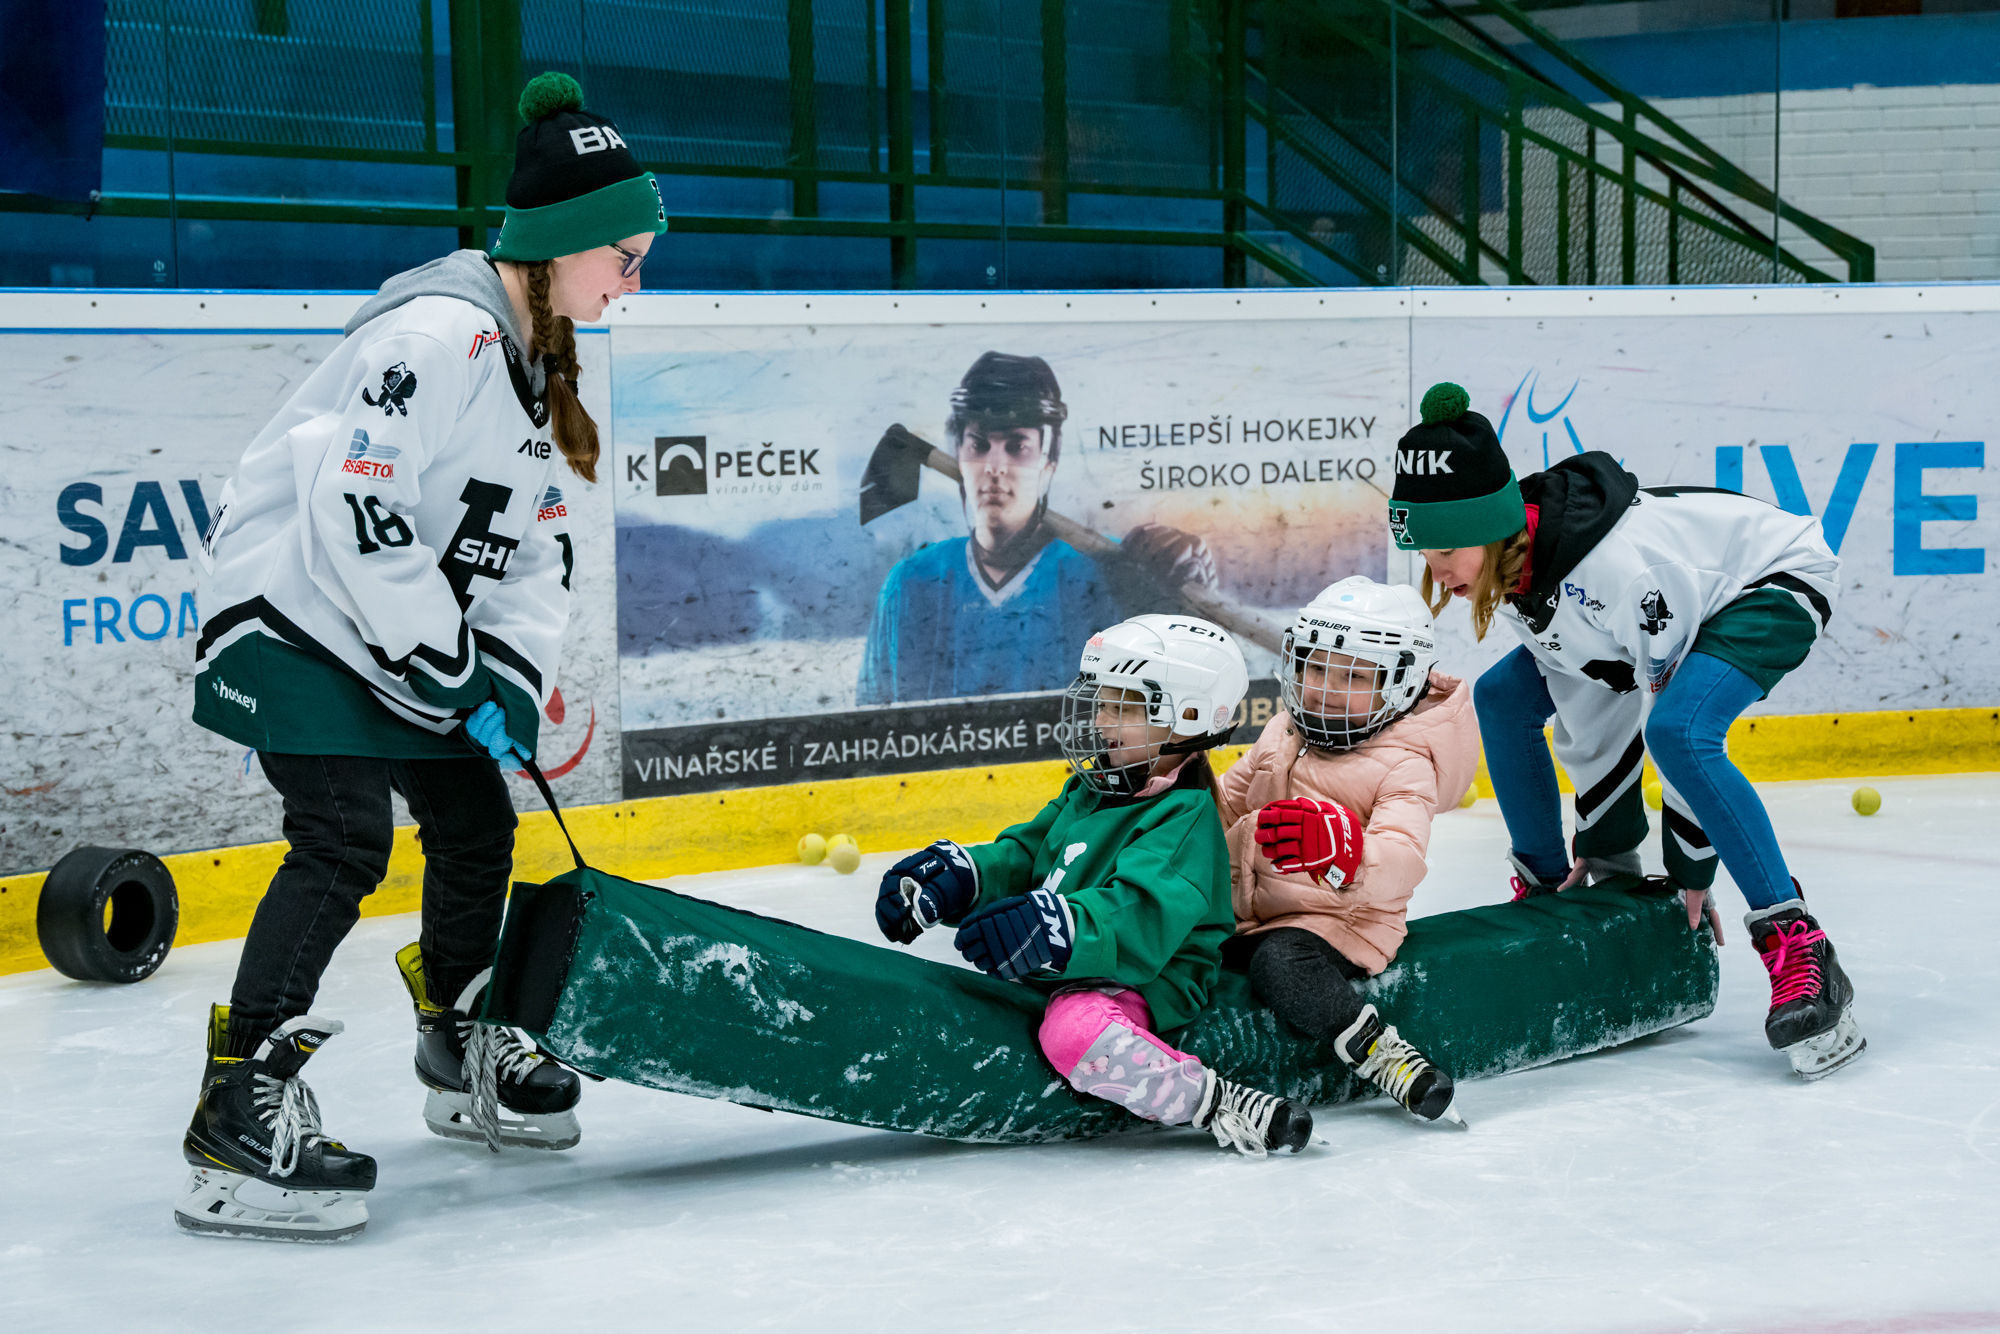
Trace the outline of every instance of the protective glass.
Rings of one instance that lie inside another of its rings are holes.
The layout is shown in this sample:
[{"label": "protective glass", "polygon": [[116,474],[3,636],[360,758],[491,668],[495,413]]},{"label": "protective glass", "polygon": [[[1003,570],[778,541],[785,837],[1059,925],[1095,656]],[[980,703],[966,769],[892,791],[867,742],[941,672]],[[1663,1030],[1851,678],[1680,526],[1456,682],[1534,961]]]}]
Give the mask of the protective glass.
[{"label": "protective glass", "polygon": [[[1387,726],[1397,715],[1394,705],[1385,699],[1389,668],[1372,660],[1323,648],[1297,647],[1288,633],[1282,660],[1289,666],[1280,679],[1281,701],[1306,744],[1324,751],[1344,751],[1364,741]],[[1414,661],[1414,654],[1398,655]]]},{"label": "protective glass", "polygon": [[1093,674],[1080,675],[1064,694],[1057,738],[1066,760],[1084,783],[1099,793],[1127,795],[1141,790],[1163,745],[1171,739],[1174,712],[1171,698],[1149,681],[1144,689],[1099,684]]}]

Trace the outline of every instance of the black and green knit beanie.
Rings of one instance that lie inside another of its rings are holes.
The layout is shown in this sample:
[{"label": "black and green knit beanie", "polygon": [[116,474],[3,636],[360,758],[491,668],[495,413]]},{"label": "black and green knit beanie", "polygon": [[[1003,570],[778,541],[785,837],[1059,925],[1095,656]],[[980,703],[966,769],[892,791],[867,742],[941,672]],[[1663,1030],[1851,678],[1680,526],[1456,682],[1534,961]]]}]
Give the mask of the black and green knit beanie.
[{"label": "black and green knit beanie", "polygon": [[1465,548],[1508,538],[1525,527],[1525,511],[1519,485],[1489,420],[1470,409],[1468,391],[1448,381],[1430,387],[1421,401],[1421,423],[1408,431],[1397,444],[1395,484],[1389,506],[1390,529],[1397,547],[1404,550]]},{"label": "black and green knit beanie", "polygon": [[641,168],[611,121],[584,110],[581,87],[568,75],[549,71],[528,82],[518,108],[525,125],[517,137],[515,167],[507,187],[505,216],[493,259],[532,263],[596,248],[645,232],[662,233],[668,225],[657,181]]}]

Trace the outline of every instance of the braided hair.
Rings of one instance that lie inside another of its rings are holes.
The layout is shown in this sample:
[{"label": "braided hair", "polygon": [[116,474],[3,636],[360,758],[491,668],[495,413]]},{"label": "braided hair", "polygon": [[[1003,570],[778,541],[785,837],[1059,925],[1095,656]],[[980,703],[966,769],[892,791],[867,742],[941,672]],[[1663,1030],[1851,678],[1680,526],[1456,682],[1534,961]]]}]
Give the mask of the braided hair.
[{"label": "braided hair", "polygon": [[579,371],[573,320],[554,314],[550,301],[550,261],[523,263],[532,327],[530,333],[531,355],[539,359],[544,367],[554,440],[573,471],[587,482],[596,482],[596,467],[600,452],[598,429],[580,402],[576,388]]}]

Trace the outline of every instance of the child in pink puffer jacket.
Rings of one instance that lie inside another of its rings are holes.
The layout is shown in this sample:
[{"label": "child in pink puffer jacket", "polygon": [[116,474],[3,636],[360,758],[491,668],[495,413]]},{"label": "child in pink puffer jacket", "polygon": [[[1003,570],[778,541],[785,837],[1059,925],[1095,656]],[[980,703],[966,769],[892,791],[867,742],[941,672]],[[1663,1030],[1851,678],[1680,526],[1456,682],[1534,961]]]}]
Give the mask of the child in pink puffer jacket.
[{"label": "child in pink puffer jacket", "polygon": [[1271,719],[1250,751],[1219,778],[1219,801],[1230,847],[1237,935],[1224,946],[1225,964],[1247,970],[1255,993],[1287,1022],[1334,1048],[1342,1060],[1423,1119],[1457,1119],[1450,1076],[1399,1036],[1363,998],[1355,983],[1388,967],[1405,935],[1406,906],[1425,872],[1431,818],[1456,806],[1473,780],[1480,745],[1469,686],[1432,669],[1436,656],[1431,618],[1417,591],[1356,576],[1332,585],[1300,611],[1286,637],[1279,675],[1284,711]]}]

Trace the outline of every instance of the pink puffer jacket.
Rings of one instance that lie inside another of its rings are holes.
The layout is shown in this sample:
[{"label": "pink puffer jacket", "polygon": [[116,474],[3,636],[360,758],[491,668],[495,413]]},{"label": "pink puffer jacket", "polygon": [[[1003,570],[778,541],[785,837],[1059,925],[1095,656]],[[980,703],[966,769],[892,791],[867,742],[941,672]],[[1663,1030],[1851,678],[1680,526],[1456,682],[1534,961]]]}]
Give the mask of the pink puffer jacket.
[{"label": "pink puffer jacket", "polygon": [[[1232,862],[1233,896],[1238,934],[1295,926],[1317,933],[1348,959],[1374,975],[1389,965],[1405,936],[1406,905],[1427,870],[1426,855],[1432,816],[1455,807],[1474,779],[1480,746],[1469,683],[1433,671],[1428,694],[1413,712],[1350,752],[1330,755],[1304,749],[1284,711],[1271,718],[1251,750],[1218,778]],[[1336,891],[1305,876],[1277,873],[1254,840],[1258,810],[1271,802],[1292,796],[1344,804],[1365,821],[1363,861],[1352,883]]]}]

